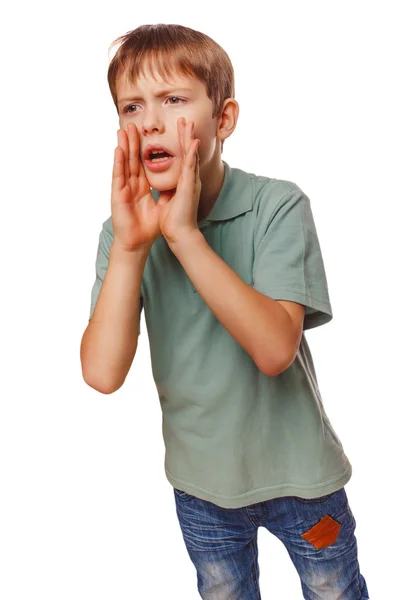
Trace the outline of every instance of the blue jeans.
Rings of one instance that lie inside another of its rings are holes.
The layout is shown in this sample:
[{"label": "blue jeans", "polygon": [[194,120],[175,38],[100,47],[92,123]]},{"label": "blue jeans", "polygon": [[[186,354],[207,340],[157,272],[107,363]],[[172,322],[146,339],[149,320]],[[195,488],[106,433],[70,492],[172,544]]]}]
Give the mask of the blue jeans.
[{"label": "blue jeans", "polygon": [[187,550],[197,572],[197,585],[201,598],[208,600],[260,600],[257,534],[261,525],[283,542],[300,577],[303,595],[308,600],[360,600],[369,598],[366,583],[360,572],[357,555],[357,544],[354,532],[356,523],[350,508],[344,488],[319,498],[305,499],[294,496],[278,498],[235,509],[223,508],[174,488],[177,515]]}]

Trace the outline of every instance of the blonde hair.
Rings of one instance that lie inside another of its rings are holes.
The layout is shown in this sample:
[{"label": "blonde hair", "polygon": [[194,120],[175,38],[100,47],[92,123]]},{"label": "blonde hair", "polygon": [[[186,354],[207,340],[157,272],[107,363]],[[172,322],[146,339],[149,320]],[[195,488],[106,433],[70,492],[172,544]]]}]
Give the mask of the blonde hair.
[{"label": "blonde hair", "polygon": [[116,88],[117,77],[126,70],[128,81],[134,84],[139,75],[143,73],[145,65],[149,67],[151,75],[154,76],[154,64],[164,80],[175,71],[185,77],[195,77],[205,84],[208,96],[213,104],[213,111],[212,118],[221,116],[224,100],[234,96],[234,70],[228,55],[223,48],[207,35],[182,25],[170,24],[152,24],[141,26],[117,38],[110,46],[109,50],[120,43],[119,47],[109,65],[107,78],[113,100],[118,112]]}]

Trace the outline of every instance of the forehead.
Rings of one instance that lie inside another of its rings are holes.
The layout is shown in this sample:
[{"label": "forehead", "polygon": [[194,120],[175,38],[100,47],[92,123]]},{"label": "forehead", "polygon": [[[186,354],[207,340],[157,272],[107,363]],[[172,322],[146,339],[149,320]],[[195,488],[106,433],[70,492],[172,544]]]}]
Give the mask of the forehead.
[{"label": "forehead", "polygon": [[206,85],[194,76],[180,74],[177,69],[172,69],[169,75],[162,75],[155,65],[151,72],[146,64],[143,68],[143,73],[139,73],[133,82],[129,77],[128,71],[126,68],[116,80],[116,88],[117,98],[121,98],[126,95],[139,94],[155,94],[160,89],[165,90],[179,88],[185,88],[196,95],[206,94]]}]

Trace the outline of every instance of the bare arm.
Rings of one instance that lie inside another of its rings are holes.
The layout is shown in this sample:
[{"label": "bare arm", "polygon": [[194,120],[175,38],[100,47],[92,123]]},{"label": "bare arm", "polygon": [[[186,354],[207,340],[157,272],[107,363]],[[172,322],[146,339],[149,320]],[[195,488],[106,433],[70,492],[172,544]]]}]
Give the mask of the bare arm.
[{"label": "bare arm", "polygon": [[249,355],[264,374],[270,376],[276,376],[288,368],[295,359],[302,336],[305,306],[286,301],[283,306],[279,300],[275,300],[259,292],[242,280],[211,248],[200,231],[194,231],[174,243],[170,243],[170,248],[180,262],[199,293],[212,312],[228,332]]},{"label": "bare arm", "polygon": [[111,247],[108,267],[92,317],[82,337],[80,352],[83,378],[89,386],[105,394],[109,394],[120,388],[123,384],[133,361],[137,347],[140,312],[140,287],[145,264],[149,251],[148,247],[129,251],[123,249],[114,243]]},{"label": "bare arm", "polygon": [[111,206],[112,212],[113,242],[111,246],[107,269],[92,317],[82,337],[80,352],[83,378],[88,385],[105,394],[110,394],[122,386],[129,371],[136,352],[138,337],[140,310],[140,287],[146,260],[153,242],[161,235],[158,219],[158,207],[154,200],[140,160],[139,147],[139,134],[135,125],[129,122],[128,131],[118,130],[118,145],[115,149],[112,182]]}]

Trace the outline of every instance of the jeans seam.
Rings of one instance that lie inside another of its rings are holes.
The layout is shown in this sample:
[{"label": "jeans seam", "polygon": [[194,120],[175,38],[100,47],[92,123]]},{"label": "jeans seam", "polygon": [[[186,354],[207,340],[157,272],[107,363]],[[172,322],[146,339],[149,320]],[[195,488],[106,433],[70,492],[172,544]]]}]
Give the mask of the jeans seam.
[{"label": "jeans seam", "polygon": [[258,560],[257,556],[258,552],[257,551],[257,530],[255,534],[253,537],[251,542],[253,550],[253,559],[251,571],[252,571],[253,582],[255,587],[255,590],[257,594],[257,596],[256,600],[261,600],[261,597],[257,575],[257,560]]}]

